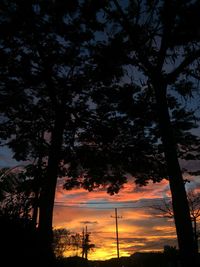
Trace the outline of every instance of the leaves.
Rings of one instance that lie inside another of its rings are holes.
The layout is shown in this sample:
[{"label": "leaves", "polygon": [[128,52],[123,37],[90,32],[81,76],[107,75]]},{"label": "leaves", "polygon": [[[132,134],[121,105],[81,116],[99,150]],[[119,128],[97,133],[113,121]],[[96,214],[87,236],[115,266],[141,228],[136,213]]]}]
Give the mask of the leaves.
[{"label": "leaves", "polygon": [[[163,5],[162,9],[152,1],[145,1],[145,5],[132,1],[128,3],[132,7],[122,6],[124,17],[120,19],[120,9],[106,1],[69,1],[65,3],[61,1],[55,1],[50,4],[12,1],[12,5],[8,6],[5,1],[4,7],[7,12],[2,17],[3,25],[12,28],[8,38],[4,35],[1,52],[4,59],[1,64],[1,106],[2,120],[0,126],[0,138],[6,140],[13,151],[15,158],[24,160],[42,157],[44,162],[48,159],[51,144],[52,130],[55,124],[56,115],[58,110],[62,110],[66,121],[63,139],[62,150],[59,156],[59,160],[63,160],[65,167],[59,166],[59,176],[69,176],[65,188],[70,188],[74,186],[82,186],[89,190],[104,185],[110,193],[116,193],[122,187],[128,173],[135,177],[137,183],[146,184],[149,180],[158,181],[167,176],[161,141],[161,136],[158,126],[158,117],[152,79],[157,71],[156,66],[162,63],[163,80],[167,83],[170,72],[169,63],[172,59],[176,66],[186,51],[188,57],[190,44],[182,50],[177,48],[177,43],[171,43],[171,38],[178,27],[182,27],[183,19],[187,15],[186,6],[183,2],[179,8],[174,2],[173,19],[177,22],[173,25],[170,18],[164,16],[170,5]],[[195,152],[198,148],[199,139],[190,134],[190,129],[194,127],[196,118],[192,112],[187,111],[171,93],[174,89],[183,97],[193,95],[194,81],[187,78],[177,80],[168,95],[168,105],[172,118],[172,124],[179,156],[186,159],[199,158]],[[137,80],[141,79],[147,85],[143,87]],[[187,3],[192,10],[196,4]],[[129,66],[133,72],[128,71]]]}]

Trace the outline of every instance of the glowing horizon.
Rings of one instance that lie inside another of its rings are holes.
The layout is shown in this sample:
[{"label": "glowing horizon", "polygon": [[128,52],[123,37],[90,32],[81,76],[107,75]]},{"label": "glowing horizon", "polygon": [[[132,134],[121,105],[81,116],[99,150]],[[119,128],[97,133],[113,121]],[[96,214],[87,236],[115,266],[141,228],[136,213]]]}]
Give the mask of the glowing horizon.
[{"label": "glowing horizon", "polygon": [[[102,189],[89,192],[83,189],[75,189],[68,191],[62,189],[62,183],[60,182],[57,187],[56,197],[54,210],[53,225],[54,228],[65,228],[74,233],[81,233],[84,226],[87,226],[90,236],[91,243],[95,243],[95,249],[87,256],[91,260],[104,260],[117,257],[116,240],[116,231],[114,215],[116,207],[118,210],[118,215],[123,217],[118,219],[120,256],[129,256],[135,252],[154,251],[162,251],[164,245],[177,246],[176,237],[176,233],[173,219],[164,218],[157,216],[156,211],[151,208],[152,205],[162,200],[163,198],[170,197],[170,193],[168,181],[164,180],[159,183],[149,183],[149,185],[142,187],[135,185],[131,179],[117,195],[110,196]],[[65,254],[70,256],[69,251]],[[71,256],[76,254],[71,253]]]}]

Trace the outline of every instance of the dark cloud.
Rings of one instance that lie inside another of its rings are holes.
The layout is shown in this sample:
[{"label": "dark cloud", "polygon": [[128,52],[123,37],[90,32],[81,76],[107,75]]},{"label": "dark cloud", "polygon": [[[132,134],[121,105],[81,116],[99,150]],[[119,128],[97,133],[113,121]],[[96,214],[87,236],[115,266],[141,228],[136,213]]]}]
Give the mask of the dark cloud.
[{"label": "dark cloud", "polygon": [[82,224],[98,224],[98,221],[78,221]]},{"label": "dark cloud", "polygon": [[[129,254],[133,254],[135,252],[151,250],[152,251],[156,251],[164,248],[165,245],[174,246],[178,247],[177,244],[177,242],[175,238],[164,238],[162,237],[161,239],[157,239],[153,240],[146,238],[141,238],[125,239],[120,241],[120,244],[123,245],[123,251],[129,252]],[[127,247],[126,245],[127,243]],[[131,244],[133,245],[130,245]]]},{"label": "dark cloud", "polygon": [[160,226],[173,226],[174,224],[174,223],[169,221],[169,219],[160,217],[156,217],[155,215],[149,218],[142,219],[144,218],[139,219],[141,218],[137,217],[137,218],[132,217],[134,218],[124,219],[122,224],[131,226],[140,227],[137,229],[145,228],[146,230],[146,228],[150,229],[154,228],[159,225]]},{"label": "dark cloud", "polygon": [[138,243],[142,243],[147,242],[147,238],[145,237],[140,237],[142,238],[138,237],[132,237],[134,238],[129,237],[127,238],[119,238],[120,242],[120,244],[127,244]]}]

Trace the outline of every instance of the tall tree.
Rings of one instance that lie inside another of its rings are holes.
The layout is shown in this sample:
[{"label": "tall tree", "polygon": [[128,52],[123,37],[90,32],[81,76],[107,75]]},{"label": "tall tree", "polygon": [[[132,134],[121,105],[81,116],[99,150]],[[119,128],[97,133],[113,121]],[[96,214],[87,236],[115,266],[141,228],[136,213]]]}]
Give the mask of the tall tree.
[{"label": "tall tree", "polygon": [[90,80],[88,74],[90,67],[88,48],[93,38],[93,32],[86,25],[86,21],[81,15],[81,9],[82,1],[52,1],[48,2],[42,1],[3,1],[0,16],[2,37],[0,47],[0,51],[2,59],[0,68],[1,72],[1,138],[15,152],[14,157],[19,160],[31,160],[36,158],[46,164],[45,178],[41,182],[39,228],[41,239],[41,247],[46,250],[45,254],[49,255],[51,250],[53,209],[57,177],[61,175],[62,163],[62,152],[68,153],[68,157],[73,154],[74,147],[77,143],[78,134],[85,123],[85,118],[90,114],[88,94]]},{"label": "tall tree", "polygon": [[[87,1],[91,10],[96,11],[102,10],[103,14],[102,17],[107,26],[107,30],[110,34],[106,44],[102,44],[102,49],[99,53],[97,73],[103,78],[104,75],[108,78],[117,68],[119,62],[115,52],[125,50],[129,58],[125,57],[121,62],[124,66],[128,64],[128,69],[132,68],[132,79],[139,78],[147,86],[151,89],[151,96],[155,99],[156,115],[156,121],[158,125],[167,167],[167,174],[172,195],[172,202],[182,266],[187,267],[192,266],[197,266],[197,256],[195,252],[195,247],[192,230],[192,226],[182,172],[179,161],[179,156],[184,149],[184,145],[180,147],[178,136],[173,126],[174,122],[172,118],[173,114],[172,107],[169,96],[180,96],[184,97],[191,96],[198,85],[197,81],[199,81],[200,38],[198,24],[199,18],[198,14],[200,9],[199,1],[161,1],[122,1],[115,0],[111,1]],[[178,117],[183,117],[184,108],[182,111],[175,112]],[[181,123],[185,130],[189,130],[184,122]],[[196,158],[192,150],[191,157]],[[181,138],[188,138],[186,134]],[[88,18],[93,20],[93,15]],[[120,45],[123,49],[119,49]]]},{"label": "tall tree", "polygon": [[158,121],[161,136],[166,160],[170,186],[172,195],[172,201],[182,265],[190,266],[194,258],[193,266],[198,265],[195,261],[196,258],[189,211],[182,173],[178,159],[177,143],[171,121],[167,96],[171,88],[182,95],[190,94],[195,86],[194,76],[199,79],[198,70],[200,54],[199,45],[199,31],[196,21],[198,21],[198,13],[200,6],[198,1],[130,1],[127,10],[124,10],[117,0],[111,2],[114,7],[114,11],[109,9],[110,12],[106,12],[110,18],[115,20],[118,24],[126,33],[126,35],[130,42],[130,64],[137,67],[146,78],[147,83],[151,86],[156,100]]}]

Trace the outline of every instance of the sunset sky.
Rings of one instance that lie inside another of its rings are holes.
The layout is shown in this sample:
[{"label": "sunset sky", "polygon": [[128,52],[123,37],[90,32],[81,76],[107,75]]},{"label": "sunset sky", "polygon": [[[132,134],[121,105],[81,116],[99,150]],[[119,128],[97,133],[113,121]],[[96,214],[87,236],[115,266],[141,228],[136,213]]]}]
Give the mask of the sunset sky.
[{"label": "sunset sky", "polygon": [[[67,191],[62,189],[62,183],[59,181],[56,196],[54,215],[54,228],[66,228],[72,232],[81,234],[83,227],[87,226],[90,236],[91,243],[95,243],[95,250],[89,254],[89,259],[105,259],[117,257],[116,243],[115,208],[117,208],[118,216],[123,217],[118,219],[119,231],[120,256],[128,256],[139,251],[150,251],[162,250],[164,245],[172,245],[177,247],[174,223],[172,219],[160,218],[155,210],[151,208],[152,205],[161,203],[162,199],[170,196],[168,181],[164,180],[160,183],[150,184],[144,187],[136,186],[131,179],[118,194],[113,196],[108,195],[103,189],[92,192],[88,192],[82,189]],[[200,188],[197,176],[192,182],[188,184],[189,187]]]},{"label": "sunset sky", "polygon": [[[62,189],[63,182],[60,178],[58,182],[55,203],[53,223],[53,228],[66,228],[72,233],[82,233],[83,228],[87,226],[90,236],[91,243],[95,243],[95,250],[89,254],[89,259],[93,260],[100,259],[108,259],[113,257],[117,257],[116,242],[115,211],[117,207],[118,216],[123,217],[118,219],[119,235],[120,256],[128,256],[139,251],[151,251],[162,250],[164,245],[172,245],[177,247],[176,238],[176,234],[173,219],[158,217],[158,212],[150,207],[156,204],[162,203],[163,198],[170,197],[170,193],[168,181],[164,180],[160,183],[149,183],[149,185],[142,187],[136,186],[132,178],[117,195],[111,196],[106,193],[103,189],[97,191],[89,192],[83,189],[75,189],[68,191]],[[0,153],[0,166],[7,166],[11,167],[18,164],[13,160],[9,151],[2,149]],[[194,177],[185,176],[185,178],[192,182],[186,184],[188,188],[200,189],[200,176]],[[195,170],[199,164],[189,161],[183,165],[185,166],[189,164],[191,169]],[[72,255],[76,252],[69,253],[65,255]]]}]

